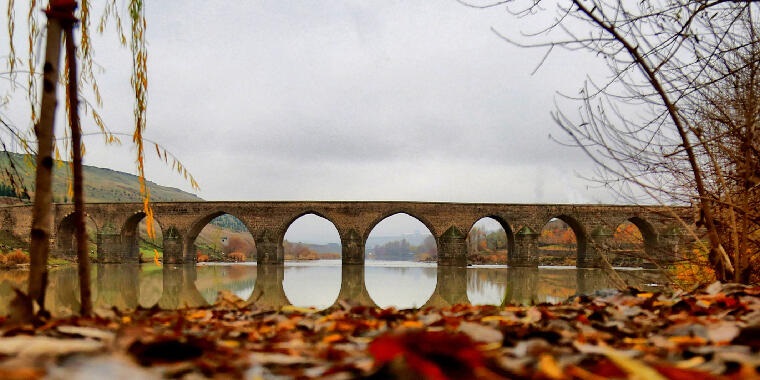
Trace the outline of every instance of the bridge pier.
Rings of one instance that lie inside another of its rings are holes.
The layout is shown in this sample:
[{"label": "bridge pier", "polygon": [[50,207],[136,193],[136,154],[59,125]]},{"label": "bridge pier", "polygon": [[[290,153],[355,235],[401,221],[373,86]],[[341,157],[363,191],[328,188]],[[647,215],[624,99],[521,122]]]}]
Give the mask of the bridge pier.
[{"label": "bridge pier", "polygon": [[284,262],[284,250],[282,246],[282,241],[277,238],[271,231],[270,229],[266,229],[259,234],[259,238],[255,240],[257,256],[257,265],[282,265]]},{"label": "bridge pier", "polygon": [[116,233],[97,233],[97,259],[99,263],[107,264],[114,263],[136,263],[140,261],[135,256],[135,260],[128,260],[128,249],[122,241],[121,235]]},{"label": "bridge pier", "polygon": [[523,226],[515,235],[514,252],[508,252],[508,267],[538,267],[538,245],[537,243],[539,234],[527,226]]},{"label": "bridge pier", "polygon": [[163,239],[163,264],[182,264],[185,262],[183,242],[181,237],[175,228],[172,227],[167,230]]},{"label": "bridge pier", "polygon": [[685,245],[685,236],[683,236],[679,229],[675,227],[671,227],[660,236],[656,243],[656,247],[647,250],[647,254],[660,260],[666,263],[672,262],[680,259],[682,247]]},{"label": "bridge pier", "polygon": [[613,239],[614,233],[603,226],[599,226],[591,232],[591,244],[588,244],[584,253],[580,251],[581,244],[578,244],[579,250],[576,260],[576,268],[601,268],[603,256],[609,252],[610,242]]},{"label": "bridge pier", "polygon": [[452,226],[437,239],[438,245],[438,260],[437,262],[439,266],[453,266],[466,267],[466,255],[467,249],[465,240],[466,236],[459,229],[454,226]]},{"label": "bridge pier", "polygon": [[341,244],[342,248],[342,265],[364,265],[365,261],[365,244],[358,232],[352,228],[346,234]]}]

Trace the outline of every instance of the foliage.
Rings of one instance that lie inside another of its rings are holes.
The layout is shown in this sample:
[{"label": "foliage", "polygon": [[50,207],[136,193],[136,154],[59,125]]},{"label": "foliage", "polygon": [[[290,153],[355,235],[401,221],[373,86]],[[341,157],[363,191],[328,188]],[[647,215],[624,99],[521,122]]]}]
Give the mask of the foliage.
[{"label": "foliage", "polygon": [[246,261],[246,256],[241,252],[233,252],[227,255],[229,261],[238,262],[242,262]]},{"label": "foliage", "polygon": [[0,197],[16,197],[18,196],[15,190],[12,186],[7,185],[4,183],[0,183]]},{"label": "foliage", "polygon": [[715,272],[710,268],[707,251],[703,249],[704,245],[697,245],[696,248],[693,248],[690,255],[686,258],[675,262],[668,268],[668,272],[677,287],[684,289],[691,288],[701,284],[712,283],[715,279]]},{"label": "foliage", "polygon": [[[83,170],[88,183],[85,189],[85,197],[88,202],[140,202],[141,198],[137,187],[139,183],[138,176],[113,170],[84,165]],[[6,152],[0,155],[0,168],[8,168],[12,165],[17,168],[17,175],[33,195],[35,185],[33,168],[23,162],[32,158],[32,156]],[[201,201],[202,199],[190,193],[174,188],[162,186],[149,181],[148,185],[153,201]],[[66,176],[56,176],[53,180],[53,191],[55,199],[60,201],[71,199],[68,195],[69,184]],[[65,169],[70,166],[70,161],[57,161],[55,165]],[[0,182],[0,186],[12,186],[7,178],[3,178]]]},{"label": "foliage", "polygon": [[[699,211],[698,229],[690,229],[696,241],[708,241],[708,260],[720,280],[750,282],[750,274],[755,273],[759,248],[750,238],[759,225],[757,188],[760,183],[758,124],[760,120],[758,66],[760,2],[738,0],[720,1],[666,0],[631,2],[562,0],[544,8],[545,2],[525,1],[508,1],[492,3],[486,6],[506,5],[513,14],[533,20],[537,31],[526,32],[515,38],[500,34],[505,40],[520,46],[544,47],[550,52],[556,47],[589,52],[603,60],[609,70],[606,78],[594,75],[572,100],[581,102],[572,113],[556,111],[554,119],[567,134],[568,144],[579,147],[598,165],[599,171],[594,179],[615,190],[626,200],[662,203],[694,204]],[[540,17],[553,12],[553,17]]]},{"label": "foliage", "polygon": [[319,254],[308,247],[308,246],[301,243],[291,243],[287,241],[283,241],[283,246],[285,259],[292,260],[315,260],[319,259]]},{"label": "foliage", "polygon": [[221,228],[222,228],[236,232],[248,232],[248,230],[244,223],[239,219],[229,214],[223,214],[213,219],[210,223]]},{"label": "foliage", "polygon": [[382,245],[377,245],[371,249],[375,259],[380,260],[424,261],[428,261],[437,257],[437,248],[435,240],[432,236],[427,236],[419,246],[412,245],[405,239],[388,242]]},{"label": "foliage", "polygon": [[238,253],[244,257],[255,257],[256,253],[255,243],[250,235],[246,236],[241,234],[233,234],[235,235],[230,235],[227,239],[226,245],[224,245],[222,250],[225,254],[230,255],[234,253]]},{"label": "foliage", "polygon": [[466,239],[466,244],[470,253],[489,252],[499,250],[507,250],[507,238],[506,233],[502,227],[494,231],[487,231],[475,225],[470,231]]},{"label": "foliage", "polygon": [[29,254],[25,253],[20,249],[15,249],[12,251],[4,255],[3,254],[6,265],[28,264],[30,261]]},{"label": "foliage", "polygon": [[[694,132],[700,143],[699,148],[705,154],[701,164],[707,178],[706,189],[708,200],[714,213],[715,225],[732,267],[734,280],[745,283],[760,283],[760,191],[760,41],[749,46],[719,57],[718,63],[710,70],[727,78],[712,86],[701,88],[691,108],[692,122],[696,127]],[[757,33],[754,27],[750,26],[750,33]]]},{"label": "foliage", "polygon": [[538,240],[539,246],[554,245],[560,245],[570,247],[575,247],[577,243],[575,234],[571,228],[563,220],[556,219],[549,222],[542,230]]},{"label": "foliage", "polygon": [[630,222],[626,222],[619,225],[616,229],[613,236],[613,243],[622,246],[626,245],[633,246],[643,246],[643,238],[641,232],[637,226]]}]

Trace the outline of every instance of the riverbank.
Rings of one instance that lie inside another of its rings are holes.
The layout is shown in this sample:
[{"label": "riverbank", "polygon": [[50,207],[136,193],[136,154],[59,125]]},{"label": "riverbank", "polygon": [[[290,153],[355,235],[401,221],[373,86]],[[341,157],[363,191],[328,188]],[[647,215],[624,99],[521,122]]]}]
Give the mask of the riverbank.
[{"label": "riverbank", "polygon": [[380,309],[343,304],[323,311],[292,306],[276,311],[255,308],[229,293],[222,293],[214,306],[173,311],[143,310],[127,313],[104,311],[96,318],[66,318],[43,321],[38,325],[16,325],[0,318],[0,378],[73,378],[108,373],[110,377],[138,376],[142,378],[362,378],[484,378],[599,379],[603,378],[694,379],[734,379],[759,378],[760,358],[760,287],[715,284],[687,294],[666,295],[634,291],[587,297],[576,297],[558,305],[514,306],[459,306],[414,310]]}]

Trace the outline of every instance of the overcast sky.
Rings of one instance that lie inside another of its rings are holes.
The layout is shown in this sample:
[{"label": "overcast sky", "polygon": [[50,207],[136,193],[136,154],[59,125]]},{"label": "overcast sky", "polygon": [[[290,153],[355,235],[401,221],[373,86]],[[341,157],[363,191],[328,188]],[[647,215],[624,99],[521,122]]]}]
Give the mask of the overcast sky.
[{"label": "overcast sky", "polygon": [[[550,134],[565,138],[550,116],[559,92],[575,94],[588,73],[600,69],[595,59],[575,53],[555,52],[535,75],[530,75],[545,52],[514,47],[501,40],[490,28],[512,35],[528,28],[500,7],[484,10],[471,9],[453,1],[294,2],[268,1],[218,3],[206,1],[147,1],[149,93],[147,137],[164,145],[190,170],[202,188],[196,192],[166,166],[154,159],[148,161],[149,180],[196,193],[205,200],[389,200],[526,203],[614,203],[614,195],[578,177],[592,172],[590,161],[578,150],[561,146],[549,139]],[[113,29],[95,40],[94,59],[102,69],[98,76],[105,103],[103,113],[110,130],[132,134],[132,104],[129,80],[131,60],[128,49],[119,47]],[[100,139],[88,138],[85,163],[134,173],[134,152],[125,136],[124,147],[103,147]],[[12,102],[2,110],[3,117],[23,126],[27,124],[26,102]],[[84,129],[95,131],[92,121],[84,120]],[[8,90],[8,81],[0,81],[4,95]],[[8,40],[3,18],[3,39]],[[22,39],[18,49],[27,50]]]}]

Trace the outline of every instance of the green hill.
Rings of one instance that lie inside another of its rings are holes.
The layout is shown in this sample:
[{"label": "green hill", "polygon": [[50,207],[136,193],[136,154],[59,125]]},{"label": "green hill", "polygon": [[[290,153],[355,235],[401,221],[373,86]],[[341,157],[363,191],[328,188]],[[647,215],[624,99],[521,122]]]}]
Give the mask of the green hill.
[{"label": "green hill", "polygon": [[[86,202],[138,202],[142,200],[140,194],[138,176],[113,170],[85,165],[83,174],[85,181],[85,196]],[[8,175],[13,172],[10,165],[11,159],[30,197],[34,194],[34,168],[35,162],[32,156],[0,151],[0,192],[9,192],[11,182]],[[204,200],[195,195],[175,188],[161,186],[149,181],[148,185],[152,202],[169,201],[200,201]],[[54,193],[54,202],[71,202],[67,194],[68,184],[71,178],[69,162],[59,161],[55,164],[53,189]],[[10,194],[0,194],[6,196]]]}]

